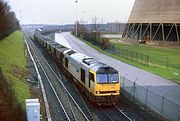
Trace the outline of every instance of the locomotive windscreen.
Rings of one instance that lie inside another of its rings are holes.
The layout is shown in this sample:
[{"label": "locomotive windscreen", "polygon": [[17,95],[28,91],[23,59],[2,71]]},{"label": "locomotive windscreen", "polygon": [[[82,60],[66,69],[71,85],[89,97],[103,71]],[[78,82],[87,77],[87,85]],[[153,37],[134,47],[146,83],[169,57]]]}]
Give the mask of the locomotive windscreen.
[{"label": "locomotive windscreen", "polygon": [[103,84],[108,83],[109,84],[114,83],[118,83],[119,82],[118,79],[118,73],[110,74],[105,73],[103,74],[97,74],[97,78],[96,79],[98,84]]},{"label": "locomotive windscreen", "polygon": [[106,66],[105,68],[101,68],[95,73],[97,73],[96,77],[97,83],[102,84],[108,83],[109,84],[114,83],[118,83],[119,81],[118,71],[110,67],[107,68]]}]

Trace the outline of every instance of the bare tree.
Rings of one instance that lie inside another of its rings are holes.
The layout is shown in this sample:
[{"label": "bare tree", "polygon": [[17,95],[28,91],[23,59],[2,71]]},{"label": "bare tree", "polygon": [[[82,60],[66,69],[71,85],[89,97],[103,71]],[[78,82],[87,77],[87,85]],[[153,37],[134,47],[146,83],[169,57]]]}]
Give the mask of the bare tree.
[{"label": "bare tree", "polygon": [[100,39],[99,34],[99,27],[97,22],[97,18],[98,17],[94,16],[92,18],[92,31],[94,36],[94,40],[97,41]]}]

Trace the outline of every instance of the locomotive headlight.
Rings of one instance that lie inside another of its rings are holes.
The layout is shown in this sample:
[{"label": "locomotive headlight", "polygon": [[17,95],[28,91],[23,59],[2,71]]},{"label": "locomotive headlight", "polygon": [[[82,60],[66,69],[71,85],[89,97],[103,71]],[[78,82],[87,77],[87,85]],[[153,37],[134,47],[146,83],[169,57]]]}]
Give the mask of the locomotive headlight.
[{"label": "locomotive headlight", "polygon": [[119,90],[115,92],[117,93],[121,92],[119,91]]},{"label": "locomotive headlight", "polygon": [[98,91],[95,92],[98,94],[100,94],[100,92]]}]

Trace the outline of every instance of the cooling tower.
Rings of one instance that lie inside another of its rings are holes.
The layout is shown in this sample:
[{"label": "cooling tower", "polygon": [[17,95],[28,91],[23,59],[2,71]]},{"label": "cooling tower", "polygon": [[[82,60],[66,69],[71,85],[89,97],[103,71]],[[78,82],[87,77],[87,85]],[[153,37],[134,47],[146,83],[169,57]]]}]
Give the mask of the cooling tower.
[{"label": "cooling tower", "polygon": [[144,39],[153,40],[172,41],[178,41],[179,43],[180,25],[180,0],[135,0],[135,2],[127,23],[126,28],[123,34],[123,37],[142,40]]}]

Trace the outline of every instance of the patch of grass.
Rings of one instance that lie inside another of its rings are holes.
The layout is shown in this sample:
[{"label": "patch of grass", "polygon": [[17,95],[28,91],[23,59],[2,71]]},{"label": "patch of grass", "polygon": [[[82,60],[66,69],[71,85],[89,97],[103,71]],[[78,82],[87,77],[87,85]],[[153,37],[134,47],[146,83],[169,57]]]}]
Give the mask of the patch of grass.
[{"label": "patch of grass", "polygon": [[127,49],[132,50],[136,52],[143,53],[141,54],[149,55],[149,56],[152,61],[152,62],[157,64],[167,66],[168,64],[168,67],[173,68],[179,70],[180,70],[180,49],[175,49],[161,48],[153,47],[145,45],[130,45],[118,44],[114,44],[115,46],[123,49]]},{"label": "patch of grass", "polygon": [[[131,45],[115,44],[115,46],[119,47],[119,48],[132,50],[140,53],[149,55],[151,58],[152,59],[157,59],[161,57],[166,57],[161,59],[165,61],[168,59],[168,69],[166,66],[162,66],[157,64],[156,66],[150,65],[151,66],[146,66],[137,62],[129,60],[112,53],[110,53],[94,45],[93,44],[82,39],[80,39],[84,42],[97,50],[102,53],[117,59],[121,61],[139,68],[150,72],[156,74],[160,76],[178,83],[180,83],[180,49],[171,49],[159,48],[151,47],[144,45]],[[174,72],[177,73],[179,74],[177,75],[175,75]],[[167,57],[169,58],[166,58]]]},{"label": "patch of grass", "polygon": [[26,84],[27,68],[27,63],[25,57],[24,50],[25,46],[23,38],[23,34],[21,31],[17,31],[11,34],[11,35],[0,41],[0,67],[1,67],[6,78],[12,87],[14,91],[18,102],[22,105],[23,109],[25,109],[25,99],[30,97],[29,87],[27,83]]}]

